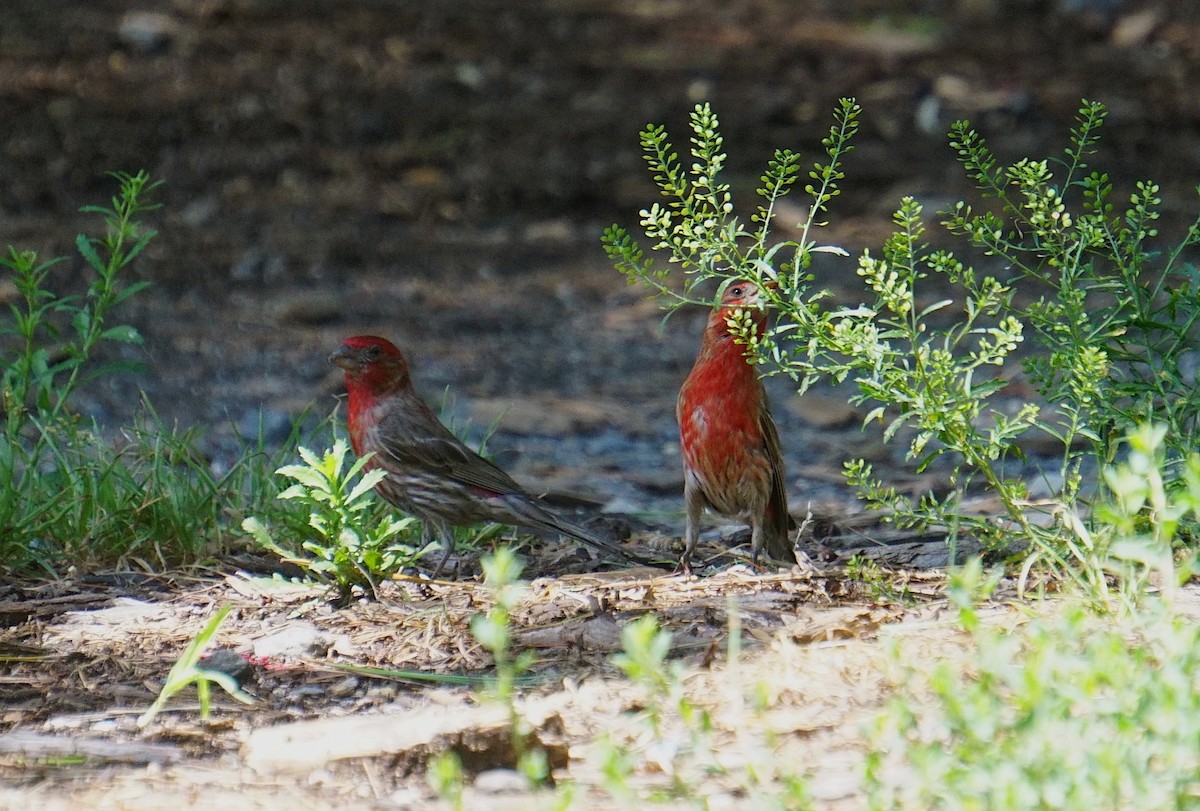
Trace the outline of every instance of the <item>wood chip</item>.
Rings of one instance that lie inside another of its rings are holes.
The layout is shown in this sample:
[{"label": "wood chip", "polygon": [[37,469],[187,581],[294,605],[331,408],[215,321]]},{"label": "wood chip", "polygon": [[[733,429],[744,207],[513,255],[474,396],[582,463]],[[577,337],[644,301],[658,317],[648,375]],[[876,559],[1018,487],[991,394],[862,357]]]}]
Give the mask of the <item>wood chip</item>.
[{"label": "wood chip", "polygon": [[0,753],[21,755],[32,760],[47,758],[77,757],[114,762],[135,763],[171,763],[183,759],[182,750],[174,746],[163,744],[148,744],[137,742],[125,742],[104,738],[67,737],[42,734],[29,730],[18,730],[0,735]]}]

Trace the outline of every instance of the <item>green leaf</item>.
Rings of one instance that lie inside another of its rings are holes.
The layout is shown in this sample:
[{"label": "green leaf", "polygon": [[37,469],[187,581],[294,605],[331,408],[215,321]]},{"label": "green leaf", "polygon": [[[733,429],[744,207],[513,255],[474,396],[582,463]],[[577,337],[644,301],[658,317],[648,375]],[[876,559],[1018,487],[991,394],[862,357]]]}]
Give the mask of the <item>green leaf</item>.
[{"label": "green leaf", "polygon": [[89,308],[84,307],[77,310],[72,320],[72,327],[78,336],[86,337],[90,331],[91,319],[91,312]]},{"label": "green leaf", "polygon": [[148,288],[151,283],[144,281],[132,283],[112,295],[111,304],[114,305],[121,303],[126,299]]},{"label": "green leaf", "polygon": [[103,330],[99,337],[103,340],[110,340],[123,343],[142,345],[143,341],[142,336],[136,328],[130,325],[119,325]]},{"label": "green leaf", "polygon": [[294,479],[301,484],[313,489],[329,492],[329,480],[323,471],[310,466],[300,465],[289,465],[280,468],[275,472],[279,475]]},{"label": "green leaf", "polygon": [[309,489],[302,484],[295,484],[287,488],[278,495],[278,498],[282,500],[297,499],[310,499],[310,494]]},{"label": "green leaf", "polygon": [[157,231],[149,230],[144,233],[130,249],[122,261],[122,265],[127,264],[135,259],[144,249],[151,240],[157,235]]},{"label": "green leaf", "polygon": [[351,491],[346,500],[352,503],[357,501],[362,498],[387,476],[387,471],[376,467],[365,474]]},{"label": "green leaf", "polygon": [[106,264],[101,260],[94,247],[91,240],[85,234],[79,234],[76,239],[77,250],[89,265],[99,274],[105,274],[107,270]]},{"label": "green leaf", "polygon": [[[321,462],[314,452],[305,447],[301,446],[297,450],[302,459],[309,468],[320,468]],[[282,467],[278,472],[282,475],[291,475],[291,474],[282,473]]]},{"label": "green leaf", "polygon": [[225,673],[218,674],[197,668],[197,664],[204,651],[215,637],[222,623],[233,608],[233,604],[223,604],[205,626],[191,641],[169,672],[162,688],[154,703],[137,721],[139,728],[150,724],[172,696],[189,684],[214,681],[236,699],[250,704],[254,699],[240,690],[236,682]]}]

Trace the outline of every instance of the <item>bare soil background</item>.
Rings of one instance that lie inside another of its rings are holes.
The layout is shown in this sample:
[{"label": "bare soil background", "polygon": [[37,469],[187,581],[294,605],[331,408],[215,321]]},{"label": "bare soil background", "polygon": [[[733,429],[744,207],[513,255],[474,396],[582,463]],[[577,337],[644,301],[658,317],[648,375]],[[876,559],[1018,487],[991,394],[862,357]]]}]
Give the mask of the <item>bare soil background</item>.
[{"label": "bare soil background", "polygon": [[[901,195],[917,195],[931,212],[971,192],[944,140],[951,120],[970,117],[1004,160],[1059,152],[1081,97],[1103,100],[1112,110],[1097,165],[1109,171],[1121,192],[1143,177],[1161,182],[1166,200],[1162,231],[1176,234],[1194,212],[1200,160],[1200,14],[1194,2],[989,0],[804,2],[540,1],[522,2],[186,0],[163,2],[5,0],[0,18],[0,243],[69,255],[75,234],[93,225],[76,210],[112,194],[105,171],[146,169],[166,181],[149,222],[161,232],[134,271],[153,285],[124,311],[147,341],[129,356],[149,363],[150,373],[99,382],[76,405],[111,427],[133,418],[142,389],[166,421],[203,427],[202,448],[220,466],[233,451],[235,431],[253,432],[262,413],[276,441],[310,402],[329,410],[340,383],[324,358],[346,334],[388,335],[411,355],[419,387],[434,400],[449,386],[458,412],[481,427],[506,413],[490,448],[531,488],[572,493],[616,513],[653,513],[677,533],[680,490],[673,397],[695,354],[703,312],[681,313],[659,331],[660,312],[607,265],[597,237],[610,221],[636,227],[637,210],[656,198],[636,140],[646,122],[665,122],[682,146],[690,107],[708,99],[722,119],[733,182],[745,204],[773,148],[794,147],[815,161],[837,97],[856,96],[864,107],[863,127],[823,238],[854,253],[880,245]],[[476,587],[397,587],[391,601],[333,612],[319,597],[260,594],[250,579],[228,572],[212,577],[9,585],[1,598],[6,655],[0,726],[76,739],[167,741],[178,749],[170,758],[132,757],[128,766],[36,767],[14,755],[2,773],[23,789],[0,799],[11,807],[211,807],[239,796],[240,807],[408,807],[428,802],[414,766],[390,755],[276,780],[247,770],[245,745],[253,728],[293,718],[401,712],[441,700],[413,687],[388,688],[328,671],[336,660],[461,671],[488,666],[466,632],[466,618],[482,604]],[[877,661],[876,630],[893,617],[836,576],[722,574],[704,600],[653,572],[610,573],[625,585],[574,584],[563,556],[547,558],[534,574],[555,576],[546,587],[589,594],[574,613],[521,617],[526,630],[567,618],[621,622],[646,610],[667,610],[649,594],[660,588],[691,607],[669,617],[683,639],[720,640],[727,593],[766,600],[751,636],[766,672],[823,667],[812,641],[851,638],[862,662]],[[244,654],[285,619],[349,628],[350,647],[318,644],[282,675],[261,668],[258,708],[226,710],[216,725],[196,726],[193,715],[146,735],[129,723],[213,605],[230,598],[240,606],[228,645]],[[771,381],[794,506],[849,518],[854,501],[836,476],[844,457],[866,456],[886,468],[898,453],[862,431],[836,391],[791,398],[786,381]],[[843,773],[852,717],[877,698],[881,675],[863,664],[865,688],[795,687],[794,706],[833,713],[813,723],[842,743],[808,754],[822,780]],[[543,673],[613,676],[607,642],[566,641],[546,657]],[[850,303],[858,299],[852,259],[821,265],[819,281]],[[424,612],[447,618],[436,639],[405,637],[396,628],[431,628]],[[62,290],[80,284],[81,261],[62,266]],[[854,802],[854,785],[827,788],[827,802]],[[797,622],[834,630],[791,633]],[[710,657],[681,645],[696,666]],[[613,697],[613,713],[634,700]]]}]

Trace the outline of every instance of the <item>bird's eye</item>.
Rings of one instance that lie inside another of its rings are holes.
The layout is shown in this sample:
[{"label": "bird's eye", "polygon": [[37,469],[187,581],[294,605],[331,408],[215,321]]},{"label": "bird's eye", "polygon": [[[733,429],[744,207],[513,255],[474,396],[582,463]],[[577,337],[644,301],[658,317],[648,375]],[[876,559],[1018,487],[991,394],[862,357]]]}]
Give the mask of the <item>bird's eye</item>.
[{"label": "bird's eye", "polygon": [[378,346],[370,346],[367,350],[367,355],[371,358],[375,358],[379,356],[381,351]]},{"label": "bird's eye", "polygon": [[732,288],[731,287],[730,292],[731,296],[736,297],[741,297],[743,294],[743,288],[740,286],[736,286]]}]

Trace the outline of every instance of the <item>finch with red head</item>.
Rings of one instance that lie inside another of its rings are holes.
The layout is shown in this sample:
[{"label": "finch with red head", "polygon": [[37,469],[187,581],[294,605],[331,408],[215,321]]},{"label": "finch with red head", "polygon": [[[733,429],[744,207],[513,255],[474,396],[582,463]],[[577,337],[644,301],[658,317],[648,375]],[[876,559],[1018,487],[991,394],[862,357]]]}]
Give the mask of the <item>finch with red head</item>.
[{"label": "finch with red head", "polygon": [[787,532],[790,524],[778,432],[769,411],[765,389],[747,355],[747,346],[730,330],[729,319],[737,310],[749,311],[753,335],[765,335],[767,316],[759,287],[752,282],[736,280],[727,287],[719,305],[710,313],[697,359],[679,394],[677,406],[685,479],[686,535],[680,565],[686,572],[698,540],[700,520],[705,509],[747,521],[751,528],[752,558],[755,563],[761,551],[781,562],[796,563],[796,556]]},{"label": "finch with red head", "polygon": [[451,526],[490,522],[556,531],[600,550],[637,561],[638,557],[551,512],[496,465],[477,454],[455,437],[413,389],[408,363],[398,348],[388,340],[373,336],[357,336],[346,339],[329,359],[343,370],[348,397],[348,426],[351,444],[357,456],[375,452],[367,466],[388,472],[374,489],[386,501],[423,522],[426,543],[436,531],[447,550],[433,576],[440,574],[454,548]]}]

